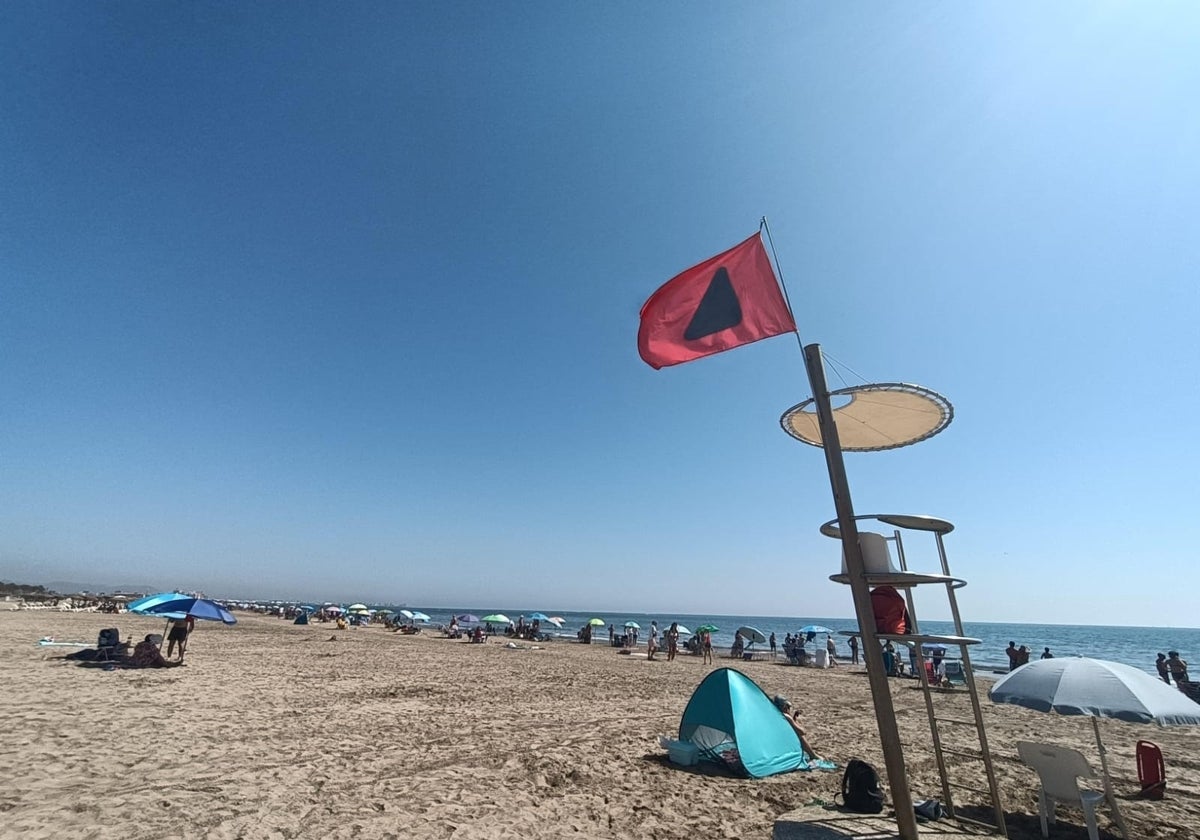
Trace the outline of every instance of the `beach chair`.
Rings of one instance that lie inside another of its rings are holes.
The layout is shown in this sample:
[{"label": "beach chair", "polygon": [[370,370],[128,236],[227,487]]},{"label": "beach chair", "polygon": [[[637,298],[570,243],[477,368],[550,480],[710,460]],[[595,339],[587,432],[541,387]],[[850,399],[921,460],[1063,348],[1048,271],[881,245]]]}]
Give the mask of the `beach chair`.
[{"label": "beach chair", "polygon": [[1060,802],[1082,808],[1090,840],[1099,840],[1096,807],[1105,800],[1104,791],[1081,789],[1078,784],[1078,778],[1095,778],[1096,774],[1080,751],[1059,746],[1018,740],[1017,747],[1021,760],[1037,772],[1041,786],[1038,797],[1042,836],[1049,838],[1049,825],[1054,825],[1056,804]]},{"label": "beach chair", "polygon": [[118,659],[128,654],[128,643],[121,642],[118,628],[106,628],[99,631],[96,649],[96,660],[105,661]]},{"label": "beach chair", "polygon": [[946,683],[950,685],[966,685],[966,680],[961,661],[951,660],[947,660],[943,662],[943,674]]}]

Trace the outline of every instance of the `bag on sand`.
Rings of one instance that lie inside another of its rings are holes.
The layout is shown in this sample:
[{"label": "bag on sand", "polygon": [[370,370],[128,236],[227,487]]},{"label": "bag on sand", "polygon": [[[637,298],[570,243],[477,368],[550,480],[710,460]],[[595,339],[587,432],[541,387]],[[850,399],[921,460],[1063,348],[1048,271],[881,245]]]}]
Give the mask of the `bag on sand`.
[{"label": "bag on sand", "polygon": [[865,761],[856,758],[849,761],[844,772],[840,794],[844,805],[847,809],[861,813],[882,813],[884,805],[884,796],[880,787],[878,774],[874,767]]}]

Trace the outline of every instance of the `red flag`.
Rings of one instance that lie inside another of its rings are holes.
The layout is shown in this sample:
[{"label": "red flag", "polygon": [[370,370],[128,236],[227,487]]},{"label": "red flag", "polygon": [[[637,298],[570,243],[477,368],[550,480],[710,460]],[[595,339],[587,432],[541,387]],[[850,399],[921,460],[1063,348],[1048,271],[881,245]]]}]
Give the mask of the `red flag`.
[{"label": "red flag", "polygon": [[641,308],[638,341],[639,353],[644,361],[656,369],[685,362],[795,330],[795,323],[786,305],[760,237],[757,233],[735,247],[682,272],[658,289]]}]

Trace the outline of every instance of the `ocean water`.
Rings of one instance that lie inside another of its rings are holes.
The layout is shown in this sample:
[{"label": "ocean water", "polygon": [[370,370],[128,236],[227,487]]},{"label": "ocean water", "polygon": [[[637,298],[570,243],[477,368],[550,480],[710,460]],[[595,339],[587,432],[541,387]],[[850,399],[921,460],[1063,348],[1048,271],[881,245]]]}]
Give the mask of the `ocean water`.
[{"label": "ocean water", "polygon": [[[992,670],[1007,672],[1008,662],[1005,650],[1010,640],[1029,648],[1032,660],[1036,660],[1047,646],[1056,657],[1078,655],[1124,663],[1155,675],[1154,661],[1157,653],[1178,650],[1184,659],[1195,663],[1191,673],[1200,672],[1200,629],[971,622],[964,621],[965,635],[981,639],[981,644],[972,646],[970,653],[974,670],[982,676]],[[857,621],[851,618],[676,614],[551,612],[543,610],[547,615],[563,617],[565,623],[557,635],[574,640],[577,630],[595,616],[621,631],[627,620],[641,625],[639,640],[643,645],[652,619],[657,621],[661,631],[676,620],[691,630],[707,622],[720,628],[713,636],[714,650],[727,653],[738,627],[747,625],[757,628],[767,636],[774,632],[781,648],[784,636],[808,624],[822,625],[835,630],[834,640],[841,655],[848,656],[847,638],[836,631],[857,630]],[[499,612],[514,620],[536,610],[460,608],[455,609],[414,607],[408,609],[418,609],[428,614],[433,624],[448,624],[452,615],[466,613],[484,615]],[[924,633],[953,634],[953,622],[923,620],[920,627]],[[607,644],[607,627],[595,627],[594,638]]]}]

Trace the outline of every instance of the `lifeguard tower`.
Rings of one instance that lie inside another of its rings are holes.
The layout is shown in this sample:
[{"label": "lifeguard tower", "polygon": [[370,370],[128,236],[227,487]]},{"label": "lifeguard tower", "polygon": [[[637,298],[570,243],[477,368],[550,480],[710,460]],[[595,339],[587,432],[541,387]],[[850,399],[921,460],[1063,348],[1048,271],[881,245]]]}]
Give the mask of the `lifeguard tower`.
[{"label": "lifeguard tower", "polygon": [[[828,392],[820,346],[804,346],[805,362],[814,397],[785,411],[780,421],[784,431],[799,441],[824,449],[837,516],[819,527],[822,534],[843,542],[843,567],[831,580],[851,586],[883,750],[896,825],[902,840],[914,840],[919,836],[891,694],[880,646],[885,643],[913,644],[930,728],[930,739],[941,783],[943,799],[951,818],[964,827],[1007,837],[1002,801],[987,742],[980,701],[971,670],[970,647],[980,642],[965,635],[955,594],[967,581],[951,575],[943,539],[955,527],[946,520],[914,514],[854,514],[841,452],[874,452],[902,447],[928,439],[945,429],[953,419],[953,407],[945,397],[924,387],[903,383],[866,384]],[[948,661],[958,662],[974,716],[969,720],[941,716],[925,661],[925,646],[940,646],[958,653]],[[911,625],[906,634],[877,633],[871,597],[873,587],[890,586],[904,593]],[[953,620],[953,635],[921,633],[914,596],[917,588],[945,592]],[[920,571],[908,567],[903,534],[933,537],[940,568]],[[955,806],[955,791],[970,790],[989,798],[994,820],[990,822],[968,816]],[[951,779],[951,761],[981,761],[989,784],[984,792]],[[970,729],[979,749],[964,748],[958,732]],[[860,521],[891,528],[891,534],[858,530]],[[800,832],[780,832],[782,821],[776,824],[776,838],[811,836]],[[890,549],[894,545],[900,566],[892,564]],[[840,399],[836,409],[830,397]]]}]

